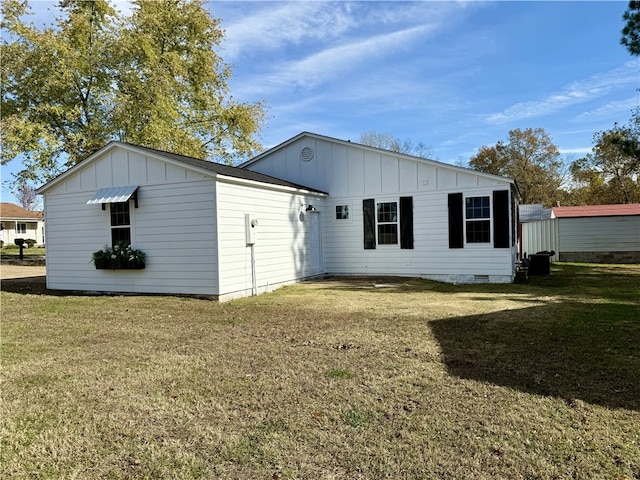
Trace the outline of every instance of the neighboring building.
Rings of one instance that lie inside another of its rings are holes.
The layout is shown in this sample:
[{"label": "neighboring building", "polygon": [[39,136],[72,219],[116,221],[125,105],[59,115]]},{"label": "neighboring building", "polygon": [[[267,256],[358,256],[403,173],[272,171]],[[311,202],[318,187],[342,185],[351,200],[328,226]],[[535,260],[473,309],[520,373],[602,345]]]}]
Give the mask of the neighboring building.
[{"label": "neighboring building", "polygon": [[35,240],[36,244],[40,246],[45,245],[44,220],[43,213],[38,211],[31,211],[12,203],[0,202],[1,239],[4,245],[14,244],[15,239],[19,238]]},{"label": "neighboring building", "polygon": [[621,204],[615,205],[580,206],[572,207],[553,207],[553,215],[557,223],[557,239],[558,243],[557,254],[560,261],[569,262],[600,263],[640,263],[640,204]]},{"label": "neighboring building", "polygon": [[542,250],[555,252],[552,260],[567,262],[600,263],[640,263],[640,204],[620,204],[612,205],[561,207],[551,208],[551,217],[521,223],[522,250],[531,254]]},{"label": "neighboring building", "polygon": [[[303,133],[253,159],[241,169],[114,141],[38,190],[43,195],[47,222],[47,287],[54,289],[112,292],[166,293],[206,295],[223,300],[264,292],[285,284],[320,275],[336,274],[413,276],[453,282],[511,282],[515,276],[517,191],[512,180],[313,134]],[[145,270],[97,270],[90,261],[93,251],[124,238],[147,255]]]}]

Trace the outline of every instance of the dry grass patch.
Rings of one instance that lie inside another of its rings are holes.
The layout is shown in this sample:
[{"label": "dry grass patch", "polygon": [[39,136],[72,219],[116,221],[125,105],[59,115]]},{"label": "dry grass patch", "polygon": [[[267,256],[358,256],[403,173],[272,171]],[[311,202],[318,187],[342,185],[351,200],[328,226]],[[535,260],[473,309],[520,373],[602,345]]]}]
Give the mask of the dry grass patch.
[{"label": "dry grass patch", "polygon": [[452,286],[414,279],[345,278],[300,284],[266,295],[225,304],[174,297],[105,297],[61,296],[8,283],[2,285],[2,477],[7,478],[215,478],[246,479],[295,478],[640,478],[640,267],[560,265],[550,277],[537,278],[527,285]]}]

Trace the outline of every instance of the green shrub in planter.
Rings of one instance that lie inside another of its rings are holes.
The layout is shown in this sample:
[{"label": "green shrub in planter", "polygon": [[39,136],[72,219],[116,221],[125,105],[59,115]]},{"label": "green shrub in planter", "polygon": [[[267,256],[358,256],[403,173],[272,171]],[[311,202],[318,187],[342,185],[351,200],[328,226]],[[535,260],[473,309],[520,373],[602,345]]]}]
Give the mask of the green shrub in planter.
[{"label": "green shrub in planter", "polygon": [[34,247],[37,242],[33,239],[25,239],[25,245],[27,248],[31,248]]},{"label": "green shrub in planter", "polygon": [[96,269],[145,269],[145,253],[139,250],[132,249],[130,245],[125,242],[121,242],[113,247],[105,246],[102,250],[92,253],[92,260]]}]

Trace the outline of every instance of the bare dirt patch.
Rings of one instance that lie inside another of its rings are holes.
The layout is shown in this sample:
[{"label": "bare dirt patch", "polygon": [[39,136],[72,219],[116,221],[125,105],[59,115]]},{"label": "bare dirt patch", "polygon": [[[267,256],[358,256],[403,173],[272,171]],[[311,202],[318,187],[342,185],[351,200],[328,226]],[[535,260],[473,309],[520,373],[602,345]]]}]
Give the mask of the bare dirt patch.
[{"label": "bare dirt patch", "polygon": [[46,267],[42,266],[28,266],[5,264],[0,264],[0,280],[14,280],[18,279],[26,281],[33,281],[38,277],[42,277],[46,275]]}]

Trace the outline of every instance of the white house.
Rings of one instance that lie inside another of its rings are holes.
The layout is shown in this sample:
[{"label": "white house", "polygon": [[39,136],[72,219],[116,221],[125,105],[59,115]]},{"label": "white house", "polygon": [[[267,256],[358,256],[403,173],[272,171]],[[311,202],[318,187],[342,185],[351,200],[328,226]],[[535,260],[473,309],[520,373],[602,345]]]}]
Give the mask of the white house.
[{"label": "white house", "polygon": [[[254,294],[317,275],[339,274],[415,276],[453,282],[511,282],[515,276],[516,250],[515,206],[517,194],[513,180],[308,133],[303,133],[249,161],[241,169],[114,141],[38,190],[44,197],[47,226],[47,284],[49,288],[87,291],[165,293],[206,295],[223,300]],[[97,269],[91,261],[92,252],[123,239],[146,254],[146,267],[141,270]]]},{"label": "white house", "polygon": [[[132,145],[113,142],[37,190],[43,195],[47,228],[47,287],[53,289],[110,292],[167,293],[204,295],[224,300],[264,291],[282,284],[324,273],[318,216],[306,211],[308,204],[323,205],[327,195],[319,191],[250,171]],[[139,270],[96,269],[91,260],[93,252],[124,239],[146,254],[146,268]]]},{"label": "white house", "polygon": [[15,239],[20,238],[26,240],[31,239],[35,241],[37,245],[44,245],[45,241],[43,212],[37,211],[32,211],[15,204],[7,202],[0,202],[0,235],[4,246],[14,244]]},{"label": "white house", "polygon": [[305,185],[329,193],[322,212],[324,269],[326,273],[340,275],[394,275],[420,277],[448,282],[468,283],[481,282],[510,282],[514,279],[517,256],[516,221],[517,190],[513,180],[429,160],[396,153],[315,134],[305,132],[259,155],[241,167]]}]

